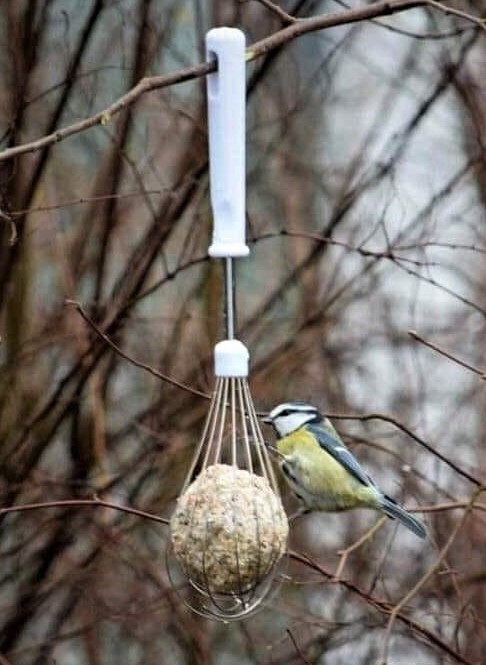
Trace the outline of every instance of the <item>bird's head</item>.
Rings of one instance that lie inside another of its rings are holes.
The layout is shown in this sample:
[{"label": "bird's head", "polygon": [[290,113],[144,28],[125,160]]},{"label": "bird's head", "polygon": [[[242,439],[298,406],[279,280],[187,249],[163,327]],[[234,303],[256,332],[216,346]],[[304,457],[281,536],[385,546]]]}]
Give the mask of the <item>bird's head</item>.
[{"label": "bird's head", "polygon": [[273,426],[279,438],[281,438],[293,432],[309,422],[317,422],[321,420],[322,416],[316,407],[303,402],[287,402],[278,405],[271,410],[266,418],[262,421]]}]

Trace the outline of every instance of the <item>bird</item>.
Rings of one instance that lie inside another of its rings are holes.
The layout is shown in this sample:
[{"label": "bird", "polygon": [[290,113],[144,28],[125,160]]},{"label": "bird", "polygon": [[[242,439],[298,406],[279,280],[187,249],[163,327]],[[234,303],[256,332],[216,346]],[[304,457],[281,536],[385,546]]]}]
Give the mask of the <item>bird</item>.
[{"label": "bird", "polygon": [[322,415],[316,407],[304,402],[286,402],[275,406],[262,421],[272,426],[277,436],[276,447],[269,445],[269,449],[277,455],[280,468],[288,483],[302,504],[302,514],[314,511],[339,512],[357,508],[371,508],[383,513],[389,517],[397,520],[420,538],[426,538],[425,526],[396,502],[384,493],[364,470],[346,446],[328,418]]}]

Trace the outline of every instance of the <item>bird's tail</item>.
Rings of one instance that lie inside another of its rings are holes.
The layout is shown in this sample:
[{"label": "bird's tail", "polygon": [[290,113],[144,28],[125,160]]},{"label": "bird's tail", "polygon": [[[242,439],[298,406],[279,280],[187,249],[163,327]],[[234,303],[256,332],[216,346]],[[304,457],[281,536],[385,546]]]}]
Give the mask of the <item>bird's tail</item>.
[{"label": "bird's tail", "polygon": [[422,523],[394,501],[387,496],[383,496],[382,503],[382,510],[388,517],[397,519],[405,526],[419,537],[422,538],[426,538],[426,531],[424,526]]}]

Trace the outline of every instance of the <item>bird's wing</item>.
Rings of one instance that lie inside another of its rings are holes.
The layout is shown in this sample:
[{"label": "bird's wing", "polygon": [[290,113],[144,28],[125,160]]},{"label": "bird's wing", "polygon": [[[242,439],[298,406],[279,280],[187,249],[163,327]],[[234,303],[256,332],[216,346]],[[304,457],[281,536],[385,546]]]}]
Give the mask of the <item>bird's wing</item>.
[{"label": "bird's wing", "polygon": [[366,486],[376,488],[376,485],[368,475],[362,468],[354,456],[345,446],[339,435],[330,423],[322,422],[318,424],[309,423],[305,426],[317,439],[321,447],[335,459],[350,473],[358,480]]}]

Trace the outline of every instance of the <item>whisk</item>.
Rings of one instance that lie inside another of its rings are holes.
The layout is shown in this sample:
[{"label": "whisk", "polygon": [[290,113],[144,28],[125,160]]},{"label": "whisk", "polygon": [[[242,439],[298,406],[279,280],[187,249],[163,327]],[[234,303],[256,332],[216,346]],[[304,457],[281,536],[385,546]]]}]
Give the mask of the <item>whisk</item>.
[{"label": "whisk", "polygon": [[184,587],[184,577],[188,582],[184,601],[194,610],[206,616],[226,621],[245,617],[260,607],[276,584],[287,544],[288,522],[280,500],[278,487],[260,428],[248,385],[249,353],[244,344],[235,338],[235,285],[233,259],[250,253],[245,241],[245,41],[242,31],[230,28],[216,28],[206,34],[207,58],[217,60],[217,71],[209,75],[207,82],[210,162],[210,190],[214,221],[213,237],[209,255],[224,260],[226,339],[216,344],[214,351],[216,383],[204,427],[171,521],[171,555],[168,559],[171,580],[178,590]]}]

